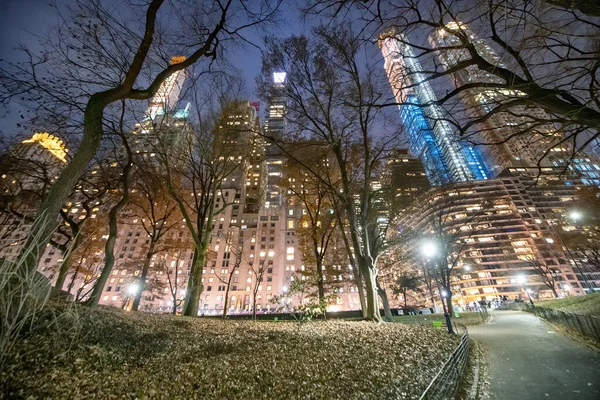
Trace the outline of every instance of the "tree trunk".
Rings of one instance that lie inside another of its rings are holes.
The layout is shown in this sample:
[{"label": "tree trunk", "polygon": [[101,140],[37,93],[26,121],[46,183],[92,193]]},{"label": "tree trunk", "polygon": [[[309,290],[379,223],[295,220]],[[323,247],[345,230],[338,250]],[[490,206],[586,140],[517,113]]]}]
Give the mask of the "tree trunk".
[{"label": "tree trunk", "polygon": [[452,295],[450,291],[446,291],[448,292],[448,295],[446,299],[446,303],[447,311],[450,315],[452,317],[454,313],[452,297]]},{"label": "tree trunk", "polygon": [[322,264],[322,260],[317,259],[316,265],[317,271],[317,281],[318,295],[318,299],[319,307],[323,308],[324,310],[325,306],[325,293],[323,275]]},{"label": "tree trunk", "polygon": [[452,293],[450,289],[449,291],[450,287],[446,289],[447,293],[446,303],[447,312],[445,313],[445,317],[447,325],[448,333],[453,334],[455,333],[452,326],[452,321],[451,319],[453,315],[454,309],[453,311],[452,297]]},{"label": "tree trunk", "polygon": [[154,250],[156,242],[152,237],[149,249],[146,255],[138,283],[138,290],[135,295],[132,307],[132,311],[138,311],[141,298],[145,289],[146,284],[146,280],[150,265],[152,257],[154,254]]},{"label": "tree trunk", "polygon": [[222,316],[222,318],[226,319],[227,317],[227,310],[229,297],[230,287],[228,284],[227,287],[224,299],[224,306]]},{"label": "tree trunk", "polygon": [[361,309],[363,316],[363,318],[366,318],[367,312],[366,300],[365,295],[363,281],[362,274],[358,273],[355,277],[359,298]]},{"label": "tree trunk", "polygon": [[384,307],[384,316],[387,321],[392,321],[392,315],[387,295],[386,291],[382,288],[381,288],[376,279],[377,286],[377,290],[378,294],[382,301],[383,309]]},{"label": "tree trunk", "polygon": [[[79,262],[67,287],[67,292],[70,293],[73,288],[76,278],[79,272],[81,266],[81,262]],[[77,299],[77,297],[75,297],[75,302]]]},{"label": "tree trunk", "polygon": [[84,130],[81,143],[70,162],[66,165],[56,182],[51,186],[47,196],[41,203],[35,220],[26,242],[19,256],[25,261],[18,265],[26,272],[35,271],[46,246],[58,224],[58,215],[65,202],[98,149],[103,131],[102,126],[103,111],[105,106],[103,101],[99,99],[97,95],[92,95],[88,101],[84,117]]},{"label": "tree trunk", "polygon": [[[377,291],[376,278],[376,270],[365,265],[363,268],[363,276],[365,277],[366,289],[366,299],[367,311],[366,320],[378,322],[383,322],[379,311]],[[359,264],[361,263],[359,260]]]},{"label": "tree trunk", "polygon": [[86,304],[92,307],[98,305],[102,292],[111,273],[115,262],[114,252],[114,248],[118,232],[118,217],[121,210],[127,203],[129,199],[129,174],[132,168],[131,154],[129,153],[127,163],[123,170],[122,182],[122,198],[111,209],[108,216],[109,226],[109,235],[105,247],[105,261],[103,269]]},{"label": "tree trunk", "polygon": [[403,289],[403,293],[404,305],[404,312],[406,312],[407,306],[407,291],[404,287]]},{"label": "tree trunk", "polygon": [[188,284],[182,314],[186,316],[192,316],[196,317],[198,314],[198,308],[200,301],[200,297],[203,290],[203,286],[201,282],[202,276],[202,271],[205,261],[205,256],[204,252],[197,248],[196,248],[194,252],[193,262],[190,271],[190,275],[188,280]]},{"label": "tree trunk", "polygon": [[52,295],[57,296],[61,293],[68,274],[72,267],[75,250],[78,248],[81,241],[80,236],[77,231],[73,238],[73,242],[71,247],[65,250],[65,257],[59,268],[58,275],[57,279],[53,288],[52,289]]}]

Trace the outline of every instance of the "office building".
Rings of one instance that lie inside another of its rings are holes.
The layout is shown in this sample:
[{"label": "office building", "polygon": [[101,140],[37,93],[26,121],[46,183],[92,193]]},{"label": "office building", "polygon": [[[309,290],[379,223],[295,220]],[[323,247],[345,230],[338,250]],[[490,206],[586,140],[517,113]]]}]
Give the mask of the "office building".
[{"label": "office building", "polygon": [[385,69],[396,101],[399,105],[401,119],[408,136],[412,155],[421,159],[431,183],[435,186],[457,182],[463,182],[478,179],[487,179],[489,175],[488,168],[483,161],[478,149],[458,137],[449,123],[446,111],[434,102],[438,101],[429,83],[425,81],[423,71],[419,61],[406,41],[405,37],[393,29],[380,35],[379,44],[385,60]]}]

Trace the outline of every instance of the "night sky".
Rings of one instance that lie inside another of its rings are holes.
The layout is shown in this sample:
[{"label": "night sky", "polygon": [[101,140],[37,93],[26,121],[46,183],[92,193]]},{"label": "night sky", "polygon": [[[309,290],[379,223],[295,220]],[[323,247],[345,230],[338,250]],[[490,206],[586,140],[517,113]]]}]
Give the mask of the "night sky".
[{"label": "night sky", "polygon": [[[37,36],[44,34],[57,22],[56,9],[50,6],[48,0],[3,0],[0,16],[0,59],[8,61],[17,61],[22,55],[17,49],[19,42],[33,50],[39,49]],[[246,79],[247,95],[250,100],[256,98],[254,91],[254,79],[260,71],[260,50],[247,45],[245,49],[238,49],[232,58],[237,66],[243,70]],[[281,13],[282,22],[277,29],[271,33],[284,37],[309,31],[310,27],[300,21],[299,14],[291,1],[282,6]],[[23,122],[19,115],[19,104],[11,104],[8,110],[0,110],[0,135],[8,137],[30,133],[21,128],[17,128],[17,123]],[[260,34],[248,32],[247,38],[257,45],[262,45]],[[64,4],[70,0],[57,0],[59,4]]]}]

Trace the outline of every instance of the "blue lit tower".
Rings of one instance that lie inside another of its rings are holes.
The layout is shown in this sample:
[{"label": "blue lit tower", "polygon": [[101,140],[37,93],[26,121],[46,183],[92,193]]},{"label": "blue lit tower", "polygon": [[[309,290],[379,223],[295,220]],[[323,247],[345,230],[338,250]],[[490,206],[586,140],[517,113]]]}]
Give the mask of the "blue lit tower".
[{"label": "blue lit tower", "polygon": [[438,105],[433,104],[437,99],[429,83],[424,81],[421,66],[411,49],[401,35],[393,29],[380,36],[379,44],[385,60],[385,69],[400,109],[400,115],[408,136],[411,153],[422,160],[428,177],[433,185],[441,185],[450,183],[489,178],[489,171],[477,149],[467,143],[458,141],[450,124],[445,120],[446,113],[444,109]]}]

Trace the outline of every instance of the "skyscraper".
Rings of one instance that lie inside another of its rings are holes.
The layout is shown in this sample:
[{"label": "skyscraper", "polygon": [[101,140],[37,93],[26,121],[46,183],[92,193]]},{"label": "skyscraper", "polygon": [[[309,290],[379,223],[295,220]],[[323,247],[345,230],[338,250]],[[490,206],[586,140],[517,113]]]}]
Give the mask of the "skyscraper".
[{"label": "skyscraper", "polygon": [[273,72],[273,83],[268,101],[268,112],[264,127],[264,133],[267,138],[272,138],[272,140],[267,140],[265,144],[265,151],[267,159],[267,183],[265,201],[266,207],[281,207],[283,199],[282,191],[278,182],[283,178],[283,165],[285,158],[281,150],[273,141],[281,141],[285,133],[285,93],[284,95],[286,72]]},{"label": "skyscraper", "polygon": [[[551,119],[544,110],[538,107],[519,105],[513,106],[506,112],[489,113],[497,106],[523,95],[516,89],[500,88],[496,85],[505,85],[502,79],[472,65],[458,70],[451,75],[457,87],[474,83],[491,84],[461,91],[460,95],[470,118],[483,118],[474,134],[481,142],[494,145],[483,146],[485,160],[491,167],[495,176],[506,168],[520,166],[526,167],[539,165],[544,166],[560,166],[570,155],[571,149],[567,143],[562,143],[562,136],[553,125],[547,122]],[[460,38],[440,28],[430,35],[429,40],[432,47],[440,49],[437,54],[443,66],[447,69],[470,57],[467,50],[461,47]],[[446,25],[450,30],[459,31],[467,35],[471,40],[479,54],[490,63],[504,67],[496,53],[488,43],[478,38],[463,24],[452,22]]]},{"label": "skyscraper", "polygon": [[[186,69],[176,71],[165,79],[150,102],[150,104],[146,114],[150,119],[155,119],[156,116],[165,114],[172,111],[172,109],[178,101],[186,76]],[[186,57],[184,56],[175,56],[171,58],[170,64],[176,64],[185,61]]]},{"label": "skyscraper", "polygon": [[437,100],[429,83],[424,80],[422,67],[404,37],[393,29],[380,36],[379,42],[385,61],[385,69],[397,102],[399,105],[401,118],[408,135],[411,153],[422,160],[429,178],[433,185],[437,185],[481,179],[487,179],[489,175],[488,169],[477,149],[464,142],[459,141],[447,119],[446,113],[443,108],[433,103]]}]

